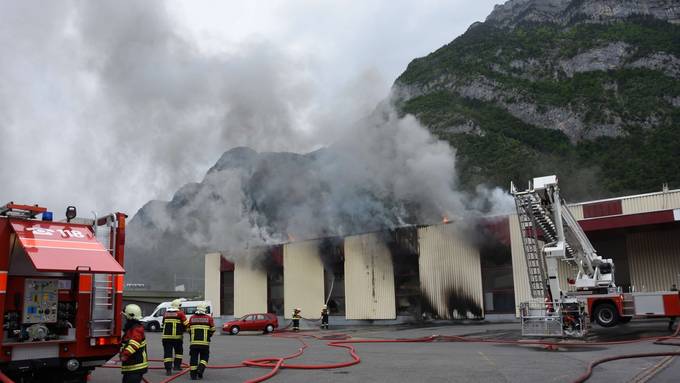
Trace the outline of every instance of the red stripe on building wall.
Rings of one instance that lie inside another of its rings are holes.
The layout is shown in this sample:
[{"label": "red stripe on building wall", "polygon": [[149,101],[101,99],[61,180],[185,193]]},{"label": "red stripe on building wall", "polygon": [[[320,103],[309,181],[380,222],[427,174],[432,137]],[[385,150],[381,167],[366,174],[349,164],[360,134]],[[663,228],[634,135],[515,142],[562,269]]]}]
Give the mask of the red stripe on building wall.
[{"label": "red stripe on building wall", "polygon": [[621,200],[614,200],[612,201],[608,201],[586,204],[583,205],[583,212],[584,218],[589,218],[609,216],[622,214],[622,204]]},{"label": "red stripe on building wall", "polygon": [[580,224],[584,231],[594,231],[630,227],[647,225],[663,223],[674,222],[673,210],[661,211],[627,215],[613,216],[601,218],[587,219],[579,221]]},{"label": "red stripe on building wall", "polygon": [[220,271],[234,271],[235,267],[234,263],[231,262],[227,260],[223,257],[221,257]]}]

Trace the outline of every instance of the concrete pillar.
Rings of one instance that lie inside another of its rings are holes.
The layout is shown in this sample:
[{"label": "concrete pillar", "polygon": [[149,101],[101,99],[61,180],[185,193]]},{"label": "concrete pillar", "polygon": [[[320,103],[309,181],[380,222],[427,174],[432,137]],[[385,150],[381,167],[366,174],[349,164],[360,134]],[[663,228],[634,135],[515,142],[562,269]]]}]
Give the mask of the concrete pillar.
[{"label": "concrete pillar", "polygon": [[204,299],[212,302],[213,317],[219,317],[221,314],[221,301],[220,297],[221,283],[221,253],[209,253],[205,255],[205,269],[204,276],[205,280],[204,289]]}]

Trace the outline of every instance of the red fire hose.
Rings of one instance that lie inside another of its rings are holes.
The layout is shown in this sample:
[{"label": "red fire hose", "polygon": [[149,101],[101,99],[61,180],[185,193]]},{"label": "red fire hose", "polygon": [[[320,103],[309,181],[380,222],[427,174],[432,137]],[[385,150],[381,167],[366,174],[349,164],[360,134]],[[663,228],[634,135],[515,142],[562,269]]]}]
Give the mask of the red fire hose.
[{"label": "red fire hose", "polygon": [[[560,342],[537,340],[505,340],[458,336],[447,336],[435,335],[427,337],[394,339],[353,339],[347,334],[338,334],[323,336],[285,331],[274,334],[272,337],[298,341],[301,347],[295,352],[289,355],[281,357],[274,357],[246,360],[238,364],[224,365],[208,365],[208,369],[225,369],[253,367],[271,369],[268,373],[253,379],[248,380],[244,383],[256,383],[265,381],[273,377],[282,369],[312,370],[344,368],[361,363],[361,359],[356,352],[354,345],[359,344],[402,343],[427,343],[436,341],[525,345],[537,345],[549,347],[583,347],[609,345],[637,343],[655,339],[654,344],[676,346],[680,346],[680,343],[671,342],[670,339],[677,339],[680,335],[680,325],[673,335],[662,337],[646,337],[633,340],[602,342]],[[347,349],[350,360],[327,364],[299,364],[287,363],[291,360],[300,357],[309,346],[305,341],[305,337],[328,342],[326,346]],[[573,383],[582,383],[589,379],[594,369],[597,365],[616,360],[636,358],[667,356],[680,356],[680,351],[629,354],[607,357],[595,360],[590,363],[585,373],[577,378]],[[168,383],[189,372],[187,364],[182,364],[183,370],[164,379],[159,383]],[[0,372],[0,383],[14,383],[10,378]],[[102,367],[109,368],[119,368],[120,364],[108,363]],[[165,369],[161,366],[150,366],[149,369]],[[162,360],[150,359],[151,362],[162,362]]]}]

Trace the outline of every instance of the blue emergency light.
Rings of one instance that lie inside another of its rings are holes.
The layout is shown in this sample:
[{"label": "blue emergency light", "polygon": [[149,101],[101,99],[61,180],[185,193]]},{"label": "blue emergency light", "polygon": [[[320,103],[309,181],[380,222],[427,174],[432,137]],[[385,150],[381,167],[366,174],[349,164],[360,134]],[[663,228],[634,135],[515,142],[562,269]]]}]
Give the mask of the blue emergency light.
[{"label": "blue emergency light", "polygon": [[53,221],[53,213],[48,211],[46,211],[42,213],[42,220],[45,221]]}]

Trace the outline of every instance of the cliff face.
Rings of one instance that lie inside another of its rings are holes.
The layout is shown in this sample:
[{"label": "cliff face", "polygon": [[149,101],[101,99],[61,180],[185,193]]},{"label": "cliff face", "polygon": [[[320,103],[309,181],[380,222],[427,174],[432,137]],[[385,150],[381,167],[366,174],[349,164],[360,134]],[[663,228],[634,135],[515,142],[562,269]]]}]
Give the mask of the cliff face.
[{"label": "cliff face", "polygon": [[680,2],[656,0],[639,1],[513,0],[496,7],[484,23],[473,24],[465,34],[427,56],[413,61],[395,83],[394,91],[403,112],[414,114],[438,136],[448,140],[458,149],[460,169],[464,183],[472,185],[485,180],[504,186],[510,178],[519,181],[543,173],[559,173],[567,183],[591,184],[570,197],[576,199],[599,197],[612,194],[658,190],[664,181],[680,188],[680,150],[680,109]]},{"label": "cliff face", "polygon": [[576,22],[592,22],[599,23],[625,20],[631,17],[647,17],[674,23],[680,22],[680,5],[677,1],[661,0],[650,0],[646,1],[634,0],[582,0],[578,1],[568,0],[512,0],[501,5],[497,5],[485,21],[501,27],[515,27],[523,23],[550,23],[562,25],[572,24]]}]

